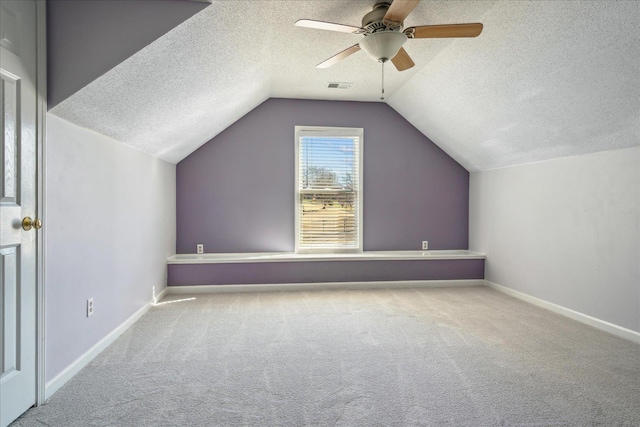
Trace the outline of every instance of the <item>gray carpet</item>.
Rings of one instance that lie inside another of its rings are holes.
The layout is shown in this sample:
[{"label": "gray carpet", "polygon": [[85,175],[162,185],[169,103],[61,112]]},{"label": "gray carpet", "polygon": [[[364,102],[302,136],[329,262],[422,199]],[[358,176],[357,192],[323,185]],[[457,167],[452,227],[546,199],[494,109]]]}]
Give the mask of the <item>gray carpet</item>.
[{"label": "gray carpet", "polygon": [[162,301],[185,300],[156,306],[51,398],[47,405],[29,410],[13,426],[326,426],[640,426],[640,346],[522,302],[485,287],[460,288],[371,290],[171,296]]}]

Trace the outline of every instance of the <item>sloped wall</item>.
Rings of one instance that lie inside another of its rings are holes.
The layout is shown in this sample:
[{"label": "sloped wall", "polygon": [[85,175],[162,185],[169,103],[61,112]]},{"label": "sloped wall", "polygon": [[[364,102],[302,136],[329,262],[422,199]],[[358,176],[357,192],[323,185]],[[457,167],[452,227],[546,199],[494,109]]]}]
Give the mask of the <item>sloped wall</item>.
[{"label": "sloped wall", "polygon": [[48,0],[47,5],[47,37],[48,61],[47,65],[48,85],[48,109],[52,108],[88,84],[209,5],[207,2],[168,0],[122,1],[94,0]]},{"label": "sloped wall", "polygon": [[386,104],[351,102],[279,99],[269,99],[233,125],[186,158],[177,165],[177,253],[194,253],[198,243],[204,244],[205,252],[294,251],[294,126],[363,127],[364,131],[363,237],[365,250],[420,250],[421,240],[429,240],[430,249],[468,249],[468,209],[469,173]]}]

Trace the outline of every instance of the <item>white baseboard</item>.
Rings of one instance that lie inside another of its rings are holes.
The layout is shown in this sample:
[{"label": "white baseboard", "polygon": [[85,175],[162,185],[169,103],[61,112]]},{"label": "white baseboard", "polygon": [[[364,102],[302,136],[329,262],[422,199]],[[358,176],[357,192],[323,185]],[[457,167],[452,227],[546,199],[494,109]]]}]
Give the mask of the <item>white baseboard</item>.
[{"label": "white baseboard", "polygon": [[493,289],[521,300],[551,311],[617,336],[640,344],[640,333],[587,315],[564,307],[512,289],[489,281],[485,280],[485,285]]},{"label": "white baseboard", "polygon": [[165,287],[160,293],[154,296],[153,303],[151,304],[155,305],[158,302],[162,300],[169,292],[167,287]]},{"label": "white baseboard", "polygon": [[155,296],[154,300],[150,301],[87,351],[72,363],[65,369],[45,385],[45,401],[49,398],[67,382],[98,355],[132,325],[149,311],[153,306],[155,301],[159,301],[168,293],[166,288]]},{"label": "white baseboard", "polygon": [[223,285],[174,286],[167,286],[168,294],[189,294],[212,293],[251,292],[307,291],[316,290],[341,289],[371,289],[392,288],[396,289],[403,288],[421,288],[481,286],[485,284],[484,279],[470,279],[468,280],[425,280],[393,281],[351,282],[296,283],[286,284],[245,284]]},{"label": "white baseboard", "polygon": [[160,301],[166,294],[191,294],[214,293],[300,291],[342,289],[358,290],[371,289],[429,288],[448,287],[486,286],[508,295],[596,328],[633,342],[640,343],[640,333],[607,322],[489,281],[480,279],[468,280],[428,280],[404,281],[348,282],[304,283],[282,284],[211,285],[191,286],[168,286],[154,298],[86,352],[53,379],[46,383],[45,390],[45,400],[49,398],[68,381],[153,307],[154,303]]}]

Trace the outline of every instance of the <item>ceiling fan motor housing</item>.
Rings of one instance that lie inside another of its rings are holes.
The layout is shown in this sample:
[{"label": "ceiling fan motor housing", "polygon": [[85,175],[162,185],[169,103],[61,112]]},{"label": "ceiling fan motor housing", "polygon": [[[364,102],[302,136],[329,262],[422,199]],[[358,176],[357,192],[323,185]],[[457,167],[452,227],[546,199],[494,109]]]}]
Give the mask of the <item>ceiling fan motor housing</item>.
[{"label": "ceiling fan motor housing", "polygon": [[391,2],[380,2],[373,5],[373,10],[365,15],[362,20],[362,26],[369,34],[381,31],[391,30],[394,31],[401,31],[402,27],[402,23],[395,23],[395,25],[391,24],[388,22],[384,22],[384,17],[388,10]]},{"label": "ceiling fan motor housing", "polygon": [[393,23],[383,20],[390,6],[390,2],[380,2],[373,5],[373,10],[365,15],[362,20],[362,26],[366,31],[365,36],[359,45],[365,52],[375,60],[383,63],[393,58],[407,40],[407,36],[401,32],[402,28],[402,23]]}]

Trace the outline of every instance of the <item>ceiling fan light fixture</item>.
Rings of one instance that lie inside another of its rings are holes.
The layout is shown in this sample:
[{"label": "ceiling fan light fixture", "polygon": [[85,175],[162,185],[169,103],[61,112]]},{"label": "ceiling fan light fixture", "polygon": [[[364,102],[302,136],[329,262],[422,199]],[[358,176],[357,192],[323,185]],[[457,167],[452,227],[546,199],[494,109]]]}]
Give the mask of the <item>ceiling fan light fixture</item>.
[{"label": "ceiling fan light fixture", "polygon": [[375,60],[381,62],[385,62],[394,58],[403,45],[407,41],[407,37],[404,33],[395,31],[382,31],[367,35],[358,45],[370,56]]}]

